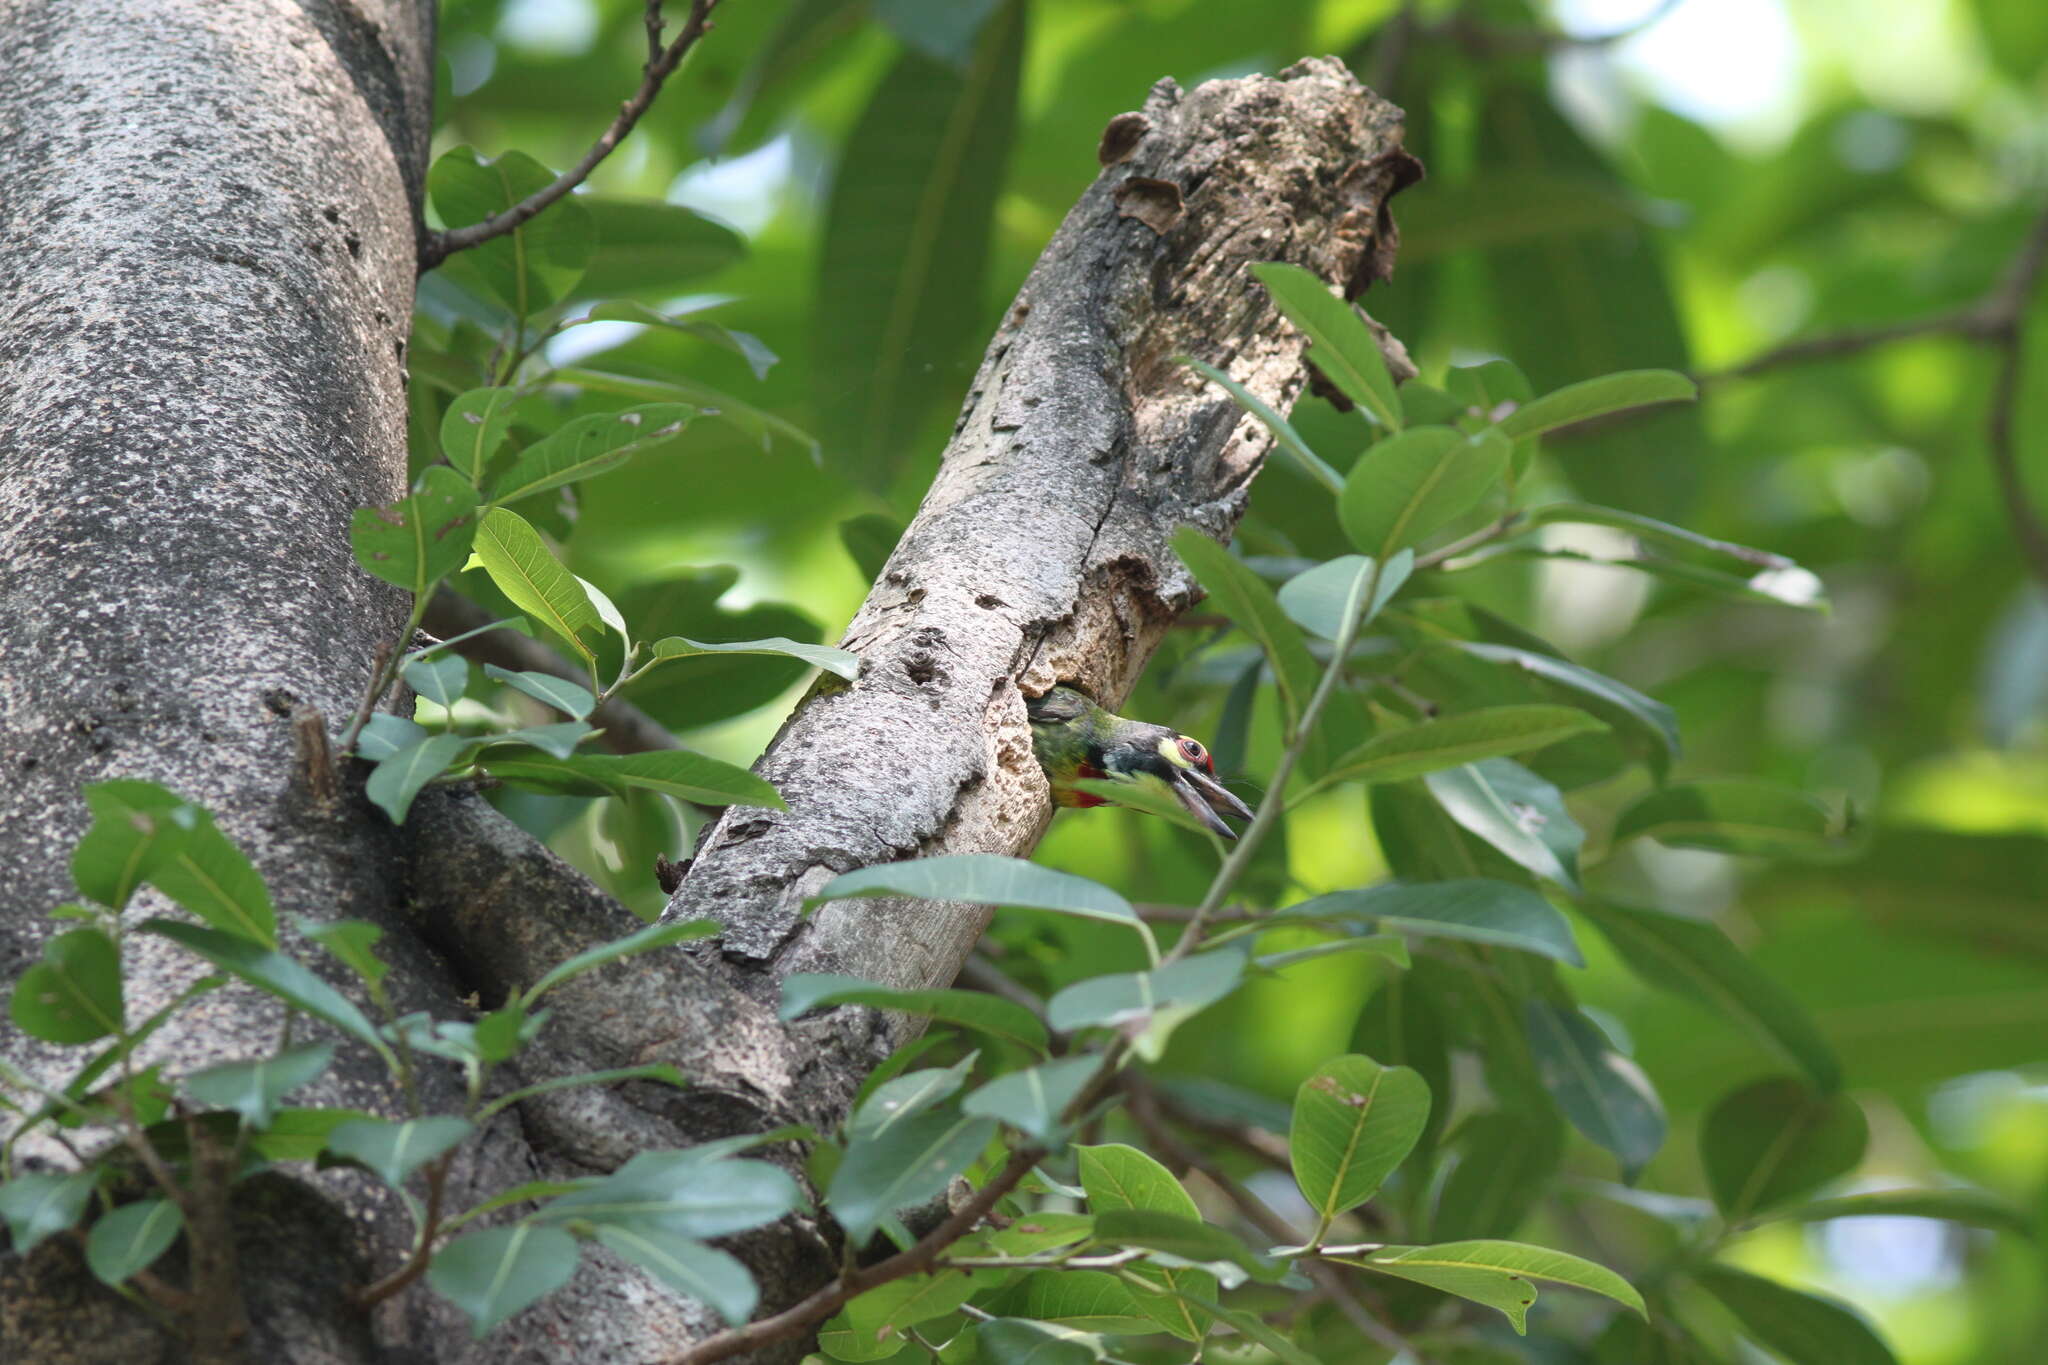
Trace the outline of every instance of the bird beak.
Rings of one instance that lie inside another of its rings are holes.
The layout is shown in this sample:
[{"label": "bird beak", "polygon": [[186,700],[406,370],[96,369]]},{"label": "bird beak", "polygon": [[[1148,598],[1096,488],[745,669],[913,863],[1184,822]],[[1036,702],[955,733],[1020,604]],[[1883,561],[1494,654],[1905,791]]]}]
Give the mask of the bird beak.
[{"label": "bird beak", "polygon": [[1175,770],[1170,787],[1176,798],[1198,820],[1221,838],[1234,839],[1237,835],[1220,817],[1226,813],[1248,821],[1254,817],[1253,810],[1206,772],[1192,767]]}]

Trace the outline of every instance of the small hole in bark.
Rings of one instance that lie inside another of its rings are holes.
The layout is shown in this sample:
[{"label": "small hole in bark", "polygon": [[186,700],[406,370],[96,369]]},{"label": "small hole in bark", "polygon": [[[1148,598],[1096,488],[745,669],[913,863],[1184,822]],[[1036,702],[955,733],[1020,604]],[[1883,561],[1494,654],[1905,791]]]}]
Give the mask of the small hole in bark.
[{"label": "small hole in bark", "polygon": [[909,603],[914,605],[919,603],[926,597],[926,590],[921,588],[912,590],[906,598]]},{"label": "small hole in bark", "polygon": [[350,233],[345,238],[345,244],[352,258],[360,260],[362,253],[362,245],[361,240],[357,235]]},{"label": "small hole in bark", "polygon": [[985,610],[994,610],[1006,605],[1002,600],[990,594],[983,594],[976,597],[975,601],[977,606]]}]

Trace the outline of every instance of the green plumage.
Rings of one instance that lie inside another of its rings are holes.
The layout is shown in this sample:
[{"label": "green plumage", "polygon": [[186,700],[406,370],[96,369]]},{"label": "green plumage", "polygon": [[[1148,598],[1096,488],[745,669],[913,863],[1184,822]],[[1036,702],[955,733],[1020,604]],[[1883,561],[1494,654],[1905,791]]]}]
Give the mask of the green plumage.
[{"label": "green plumage", "polygon": [[1109,804],[1109,797],[1079,789],[1074,783],[1088,779],[1155,785],[1181,803],[1196,819],[1224,838],[1235,836],[1221,818],[1222,813],[1249,819],[1253,812],[1215,780],[1213,761],[1199,743],[1166,727],[1129,720],[1111,713],[1074,688],[1060,686],[1028,702],[1036,755],[1048,778],[1057,806],[1080,808]]}]

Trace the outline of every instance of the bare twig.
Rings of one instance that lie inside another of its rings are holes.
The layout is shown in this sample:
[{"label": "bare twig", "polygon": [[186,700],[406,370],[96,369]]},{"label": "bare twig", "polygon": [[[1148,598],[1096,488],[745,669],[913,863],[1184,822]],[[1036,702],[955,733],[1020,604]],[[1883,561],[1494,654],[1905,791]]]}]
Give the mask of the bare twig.
[{"label": "bare twig", "polygon": [[359,1309],[369,1309],[405,1288],[426,1271],[439,1232],[445,1183],[454,1157],[452,1152],[429,1165],[427,1196],[416,1245],[404,1264],[385,1277],[356,1291],[351,1297],[352,1304]]},{"label": "bare twig", "polygon": [[[507,629],[470,636],[451,647],[466,658],[516,671],[539,671],[583,686],[588,676],[543,642]],[[632,703],[616,696],[603,700],[591,714],[590,722],[604,730],[599,741],[614,753],[627,754],[677,748],[679,744],[666,727]],[[424,619],[425,629],[444,640],[490,624],[490,615],[471,601],[444,587],[433,594]]]},{"label": "bare twig", "polygon": [[648,51],[638,89],[620,108],[619,113],[579,161],[549,185],[481,223],[426,234],[420,249],[420,270],[432,269],[451,255],[517,229],[580,185],[603,159],[613,151],[653,103],[662,86],[697,42],[713,27],[709,17],[720,0],[692,0],[689,14],[675,40],[664,47],[662,40],[661,0],[647,0],[644,19]]},{"label": "bare twig", "polygon": [[855,1269],[781,1313],[717,1333],[670,1360],[666,1365],[705,1365],[796,1336],[836,1312],[853,1297],[879,1285],[931,1269],[943,1250],[968,1232],[1023,1179],[1045,1154],[1041,1148],[1027,1147],[1015,1151],[1003,1169],[962,1206],[909,1249],[869,1267]]},{"label": "bare twig", "polygon": [[1041,997],[1015,981],[988,959],[977,952],[964,963],[959,975],[960,981],[976,989],[1005,999],[1020,1005],[1042,1020],[1046,1012],[1046,1002]]}]

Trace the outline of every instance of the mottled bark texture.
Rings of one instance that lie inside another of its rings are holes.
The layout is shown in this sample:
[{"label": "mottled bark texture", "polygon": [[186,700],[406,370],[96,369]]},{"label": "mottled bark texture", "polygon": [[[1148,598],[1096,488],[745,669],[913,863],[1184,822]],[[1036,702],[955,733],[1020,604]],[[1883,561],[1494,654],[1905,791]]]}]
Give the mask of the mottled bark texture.
[{"label": "mottled bark texture", "polygon": [[[406,612],[400,596],[354,567],[346,533],[352,509],[396,497],[404,487],[404,360],[430,117],[432,0],[0,0],[0,866],[0,980],[11,982],[39,954],[86,814],[79,787],[106,777],[151,777],[208,806],[265,873],[282,915],[372,920],[400,1007],[469,1018],[572,953],[635,928],[633,917],[466,792],[430,791],[400,832],[360,797],[360,770],[323,798],[295,759],[291,713],[314,707],[337,731]],[[763,765],[790,797],[791,815],[721,820],[672,910],[725,916],[726,952],[651,954],[582,978],[549,997],[554,1019],[507,1087],[573,1071],[667,1060],[694,1084],[558,1092],[514,1110],[465,1148],[449,1184],[454,1209],[520,1181],[607,1171],[635,1152],[797,1121],[834,1122],[890,1036],[871,1011],[843,1010],[787,1028],[774,1018],[775,981],[795,965],[835,966],[906,984],[949,980],[982,924],[978,907],[840,906],[795,933],[799,899],[837,870],[933,850],[1028,851],[1048,814],[1018,692],[1068,678],[1117,701],[1190,589],[1164,547],[1181,522],[1228,534],[1267,437],[1171,361],[1182,350],[1219,362],[1283,409],[1301,386],[1300,343],[1243,273],[1253,260],[1292,259],[1354,289],[1386,264],[1393,243],[1383,201],[1409,174],[1396,113],[1323,61],[1184,94],[1166,84],[1104,144],[1107,169],[1063,227],[992,345],[933,493],[849,635],[865,662],[858,684],[811,698]],[[566,1288],[474,1344],[460,1316],[417,1289],[352,1316],[345,1291],[399,1262],[411,1229],[395,1202],[360,1177],[276,1173],[239,1186],[231,1209],[253,1361],[614,1363],[663,1357],[712,1328],[704,1312],[598,1253]],[[183,1360],[183,1348],[85,1273],[73,1244],[54,1238],[27,1258],[0,1250],[0,1359],[69,1362]],[[234,989],[209,996],[145,1050],[173,1075],[274,1047],[278,1014],[269,998]],[[837,1253],[818,1223],[795,1220],[740,1244],[775,1309],[825,1280]],[[345,1049],[332,1077],[301,1100],[391,1113],[396,1099],[361,1049]],[[197,976],[196,961],[145,943],[128,982],[136,1018]],[[79,1060],[0,1023],[0,1048],[14,1065],[54,1081]],[[431,1107],[457,1108],[448,1067],[428,1070]],[[56,1145],[28,1142],[25,1162],[67,1164]],[[174,1284],[187,1272],[182,1246],[159,1269]],[[167,910],[146,892],[131,915]]]},{"label": "mottled bark texture", "polygon": [[1169,624],[1197,591],[1167,543],[1187,523],[1227,541],[1271,442],[1267,429],[1175,359],[1186,353],[1216,364],[1284,413],[1304,383],[1303,338],[1279,317],[1246,267],[1275,259],[1301,265],[1355,293],[1390,269],[1396,240],[1385,201],[1420,171],[1401,145],[1401,112],[1362,89],[1337,60],[1316,59],[1274,76],[1210,82],[1189,93],[1161,81],[1141,112],[1112,121],[1098,154],[1105,166],[1034,267],[987,352],[930,492],[843,641],[863,658],[857,683],[817,688],[758,765],[788,799],[787,814],[734,808],[710,828],[668,914],[721,919],[723,953],[772,981],[792,971],[837,970],[907,988],[948,984],[987,922],[987,906],[895,900],[832,902],[804,921],[802,903],[839,872],[904,858],[965,851],[1028,855],[1050,818],[1048,787],[1032,753],[1023,699],[1067,681],[1114,707],[1125,697]]}]

